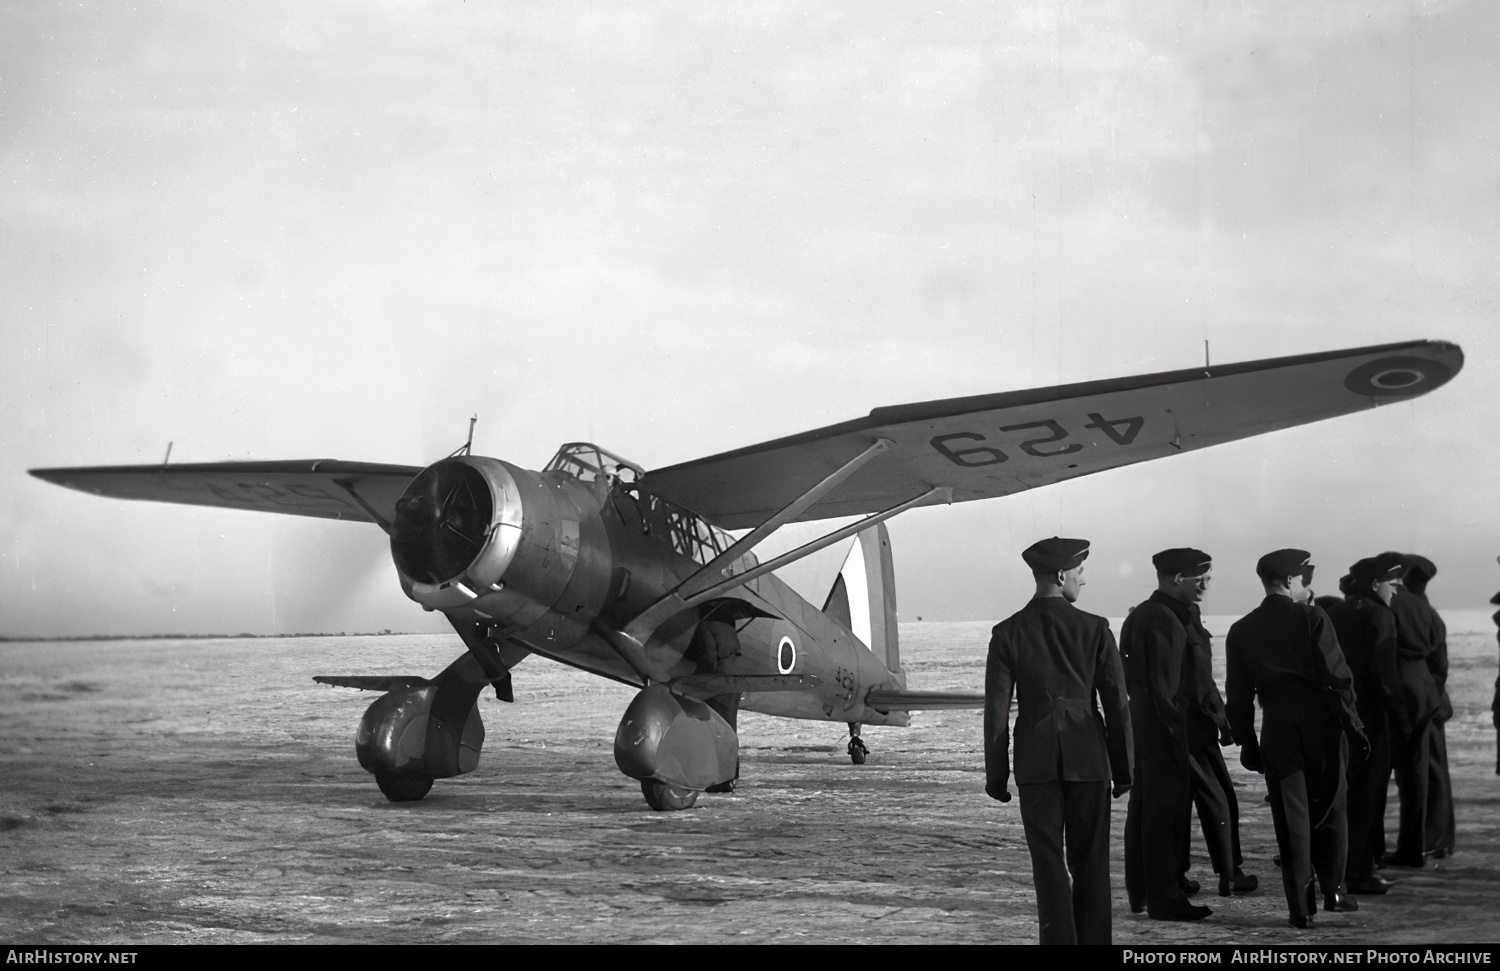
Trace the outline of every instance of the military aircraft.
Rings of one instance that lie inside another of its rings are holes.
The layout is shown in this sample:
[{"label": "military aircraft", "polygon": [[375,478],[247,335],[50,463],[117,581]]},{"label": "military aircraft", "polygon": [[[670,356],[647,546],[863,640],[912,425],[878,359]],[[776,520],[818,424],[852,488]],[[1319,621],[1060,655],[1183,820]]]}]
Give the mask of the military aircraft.
[{"label": "military aircraft", "polygon": [[[475,770],[485,733],[476,702],[485,685],[512,701],[510,670],[530,653],[640,688],[619,722],[613,750],[619,770],[636,779],[654,810],[687,809],[704,793],[732,790],[739,773],[736,716],[741,708],[785,717],[849,723],[851,758],[863,762],[862,724],[907,725],[911,710],[981,706],[982,695],[910,691],[899,659],[895,589],[886,520],[910,508],[994,497],[1419,396],[1449,381],[1463,366],[1462,350],[1449,342],[1419,341],[881,408],[850,421],[651,471],[590,443],[565,444],[540,472],[461,449],[427,468],[325,460],[38,469],[30,473],[46,481],[105,496],[225,507],[373,523],[387,533],[402,588],[413,601],[448,617],[467,650],[437,677],[321,676],[327,684],[383,691],[363,716],[355,738],[358,759],[391,801],[420,800],[435,780]],[[858,539],[821,608],[803,599],[774,574],[781,567],[851,536]],[[771,533],[788,522],[863,517],[765,563],[753,551]]]}]

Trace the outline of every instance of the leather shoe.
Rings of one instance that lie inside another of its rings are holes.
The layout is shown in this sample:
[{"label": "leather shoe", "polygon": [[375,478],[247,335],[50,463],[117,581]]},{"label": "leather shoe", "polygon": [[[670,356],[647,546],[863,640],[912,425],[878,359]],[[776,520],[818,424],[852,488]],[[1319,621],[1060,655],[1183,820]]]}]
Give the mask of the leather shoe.
[{"label": "leather shoe", "polygon": [[1393,883],[1378,876],[1373,875],[1368,878],[1351,882],[1348,886],[1349,893],[1363,895],[1382,895],[1388,892]]},{"label": "leather shoe", "polygon": [[1132,913],[1137,914],[1146,913],[1147,907],[1144,901],[1136,901],[1132,900],[1129,905]]},{"label": "leather shoe", "polygon": [[1350,912],[1359,910],[1359,903],[1345,893],[1337,891],[1331,894],[1324,894],[1324,909],[1328,912]]},{"label": "leather shoe", "polygon": [[1426,863],[1424,856],[1420,856],[1402,855],[1403,856],[1387,856],[1385,862],[1387,866],[1420,869],[1425,867]]},{"label": "leather shoe", "polygon": [[1233,876],[1221,875],[1219,883],[1219,896],[1227,897],[1233,894],[1240,895],[1254,893],[1258,888],[1258,878],[1254,875],[1248,875],[1237,868]]},{"label": "leather shoe", "polygon": [[1171,911],[1163,913],[1149,913],[1149,917],[1154,920],[1177,921],[1197,921],[1210,916],[1213,912],[1211,908],[1204,906],[1190,906],[1184,909]]},{"label": "leather shoe", "polygon": [[1310,916],[1300,916],[1294,915],[1289,918],[1289,922],[1292,927],[1300,929],[1310,929],[1316,927],[1314,919]]},{"label": "leather shoe", "polygon": [[1184,876],[1179,876],[1179,885],[1184,894],[1191,896],[1201,892],[1201,884],[1197,881]]}]

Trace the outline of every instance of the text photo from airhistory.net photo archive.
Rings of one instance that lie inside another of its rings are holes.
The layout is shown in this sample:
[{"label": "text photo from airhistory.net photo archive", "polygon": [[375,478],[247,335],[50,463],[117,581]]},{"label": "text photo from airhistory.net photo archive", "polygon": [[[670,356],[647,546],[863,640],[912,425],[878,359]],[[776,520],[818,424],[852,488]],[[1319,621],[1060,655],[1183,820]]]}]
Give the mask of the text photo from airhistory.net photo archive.
[{"label": "text photo from airhistory.net photo archive", "polygon": [[852,944],[1101,945],[1104,964],[1491,964],[1500,938],[1500,257],[1500,7],[1474,0],[1013,3],[344,0],[114,3],[0,2],[0,476],[0,963],[159,965],[185,945]]}]

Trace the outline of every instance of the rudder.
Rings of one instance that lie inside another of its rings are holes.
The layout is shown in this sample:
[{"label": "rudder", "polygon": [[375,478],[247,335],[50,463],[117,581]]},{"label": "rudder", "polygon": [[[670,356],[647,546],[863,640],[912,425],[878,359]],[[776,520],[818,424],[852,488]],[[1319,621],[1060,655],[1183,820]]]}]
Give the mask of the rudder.
[{"label": "rudder", "polygon": [[893,558],[888,532],[884,523],[877,524],[858,533],[822,609],[825,614],[850,630],[882,661],[901,687],[906,679],[900,665]]}]

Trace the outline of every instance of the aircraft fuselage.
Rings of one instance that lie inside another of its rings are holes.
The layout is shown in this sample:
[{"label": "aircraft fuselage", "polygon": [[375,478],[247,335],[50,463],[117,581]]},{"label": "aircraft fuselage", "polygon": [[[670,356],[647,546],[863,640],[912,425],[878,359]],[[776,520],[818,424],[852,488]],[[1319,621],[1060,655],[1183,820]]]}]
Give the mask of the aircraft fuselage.
[{"label": "aircraft fuselage", "polygon": [[[443,610],[455,624],[485,624],[490,637],[628,684],[641,685],[644,679],[599,631],[620,629],[730,545],[730,537],[689,511],[605,474],[587,480],[567,470],[530,471],[494,458],[460,455],[435,464],[414,480],[398,508],[391,544],[404,591],[427,609]],[[904,688],[904,676],[894,672],[851,632],[802,598],[776,576],[769,574],[750,580],[722,598],[691,609],[664,623],[644,645],[653,667],[672,678],[694,675],[814,675],[820,683],[812,690],[745,692],[739,707],[787,717],[878,724],[907,724],[906,712],[878,712],[862,704],[872,687]],[[715,619],[734,633],[716,640],[699,629]]]}]

